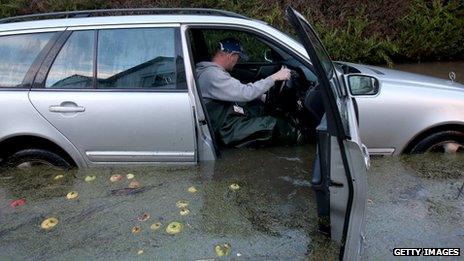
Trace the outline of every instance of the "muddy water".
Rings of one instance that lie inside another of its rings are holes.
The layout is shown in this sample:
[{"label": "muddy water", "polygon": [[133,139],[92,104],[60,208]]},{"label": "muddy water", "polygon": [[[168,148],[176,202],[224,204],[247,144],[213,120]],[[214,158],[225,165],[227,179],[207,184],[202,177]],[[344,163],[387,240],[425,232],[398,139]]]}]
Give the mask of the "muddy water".
[{"label": "muddy water", "polygon": [[449,74],[452,70],[456,75],[456,81],[464,84],[464,61],[461,62],[440,62],[413,64],[398,64],[394,65],[394,69],[417,73],[432,76],[449,80]]},{"label": "muddy water", "polygon": [[[20,174],[16,172],[2,173],[0,181],[0,259],[23,259],[54,260],[70,257],[77,259],[99,258],[124,260],[138,258],[156,260],[191,260],[216,258],[215,245],[227,243],[231,245],[230,257],[288,259],[326,258],[337,259],[338,246],[317,233],[314,196],[308,181],[314,153],[314,146],[294,148],[280,148],[260,150],[236,150],[225,152],[224,159],[214,164],[202,164],[196,167],[179,167],[120,169],[99,169],[63,173],[64,178],[55,181],[54,176],[61,174],[37,169],[32,173]],[[127,189],[129,182],[125,177],[119,182],[109,182],[110,175],[133,173],[141,185],[139,189]],[[178,220],[183,226],[182,232],[171,236],[165,231],[167,224]],[[46,231],[40,227],[42,220],[53,216],[60,221],[53,229]],[[189,214],[183,217],[175,203],[180,200],[188,201]],[[26,198],[26,206],[10,207],[11,199]],[[78,199],[68,200],[65,196],[70,191],[78,191]],[[162,227],[156,231],[151,230],[150,225],[161,221]],[[147,221],[137,220],[144,213],[151,215]],[[84,181],[87,175],[95,175],[96,179],[91,182]],[[139,226],[142,231],[134,235],[131,231],[134,226]],[[193,185],[198,191],[192,194],[186,190]],[[234,182],[241,188],[234,191],[229,188]],[[138,250],[144,250],[139,256]]]},{"label": "muddy water", "polygon": [[[214,248],[217,244],[231,244],[230,258],[291,260],[322,259],[337,260],[339,246],[317,233],[315,199],[309,183],[314,152],[313,145],[294,148],[279,148],[252,150],[233,150],[225,152],[222,159],[215,164],[202,164],[198,166],[119,169],[97,169],[61,173],[36,169],[30,173],[3,172],[0,176],[0,260],[32,259],[37,260],[56,260],[68,257],[75,259],[103,259],[192,260],[217,258]],[[460,155],[452,157],[432,154],[419,156],[374,158],[368,174],[368,188],[365,260],[391,259],[393,247],[460,247],[464,250],[464,191],[458,195],[464,181],[464,156]],[[53,216],[60,221],[53,229],[46,231],[40,227],[43,220]],[[165,229],[173,221],[181,222],[183,229],[179,234],[169,235]],[[183,217],[175,203],[180,200],[188,201],[189,214]],[[127,189],[130,182],[124,176],[132,172],[141,186],[136,189]],[[10,207],[11,200],[26,197],[25,206]],[[79,199],[69,200],[64,196],[71,191],[78,191]],[[118,182],[109,182],[112,174],[123,174],[124,178]],[[161,221],[161,229],[154,231],[149,226]],[[144,222],[137,219],[146,212],[150,218]],[[95,181],[85,182],[85,176],[96,175]],[[133,235],[132,228],[138,225],[142,231]],[[230,184],[239,184],[239,190],[230,190]],[[198,192],[191,194],[187,189],[194,185]],[[61,180],[53,179],[60,174],[65,175]]]},{"label": "muddy water", "polygon": [[392,248],[423,247],[458,247],[464,250],[464,155],[451,156],[435,155],[425,155],[381,158],[373,160],[368,178],[367,222],[365,259],[392,259]]}]

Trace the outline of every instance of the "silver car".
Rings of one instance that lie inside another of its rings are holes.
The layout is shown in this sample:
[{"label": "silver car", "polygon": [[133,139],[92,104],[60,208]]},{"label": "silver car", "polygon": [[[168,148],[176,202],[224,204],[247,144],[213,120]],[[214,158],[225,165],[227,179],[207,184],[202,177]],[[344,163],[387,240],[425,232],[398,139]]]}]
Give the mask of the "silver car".
[{"label": "silver car", "polygon": [[22,167],[38,164],[44,164],[64,168],[75,166],[80,168],[100,166],[171,163],[191,164],[215,160],[219,152],[195,78],[195,63],[207,58],[208,47],[214,37],[223,34],[240,35],[250,40],[251,46],[259,46],[252,61],[238,65],[233,73],[243,81],[267,76],[285,64],[294,71],[292,80],[281,83],[269,92],[267,106],[277,114],[282,109],[295,114],[303,129],[311,127],[317,144],[317,153],[311,182],[317,198],[319,221],[319,229],[342,243],[341,258],[357,260],[362,250],[366,193],[365,175],[369,162],[369,156],[359,137],[355,105],[345,84],[343,72],[334,66],[310,25],[297,11],[288,8],[288,16],[298,33],[302,43],[262,22],[224,11],[199,9],[158,9],[104,10],[58,13],[17,17],[2,20],[0,26],[0,123],[0,155],[2,165]]},{"label": "silver car", "polygon": [[414,153],[435,152],[454,153],[464,151],[464,85],[454,81],[452,73],[450,73],[450,81],[427,76],[387,69],[379,67],[340,62],[335,65],[344,71],[346,80],[350,88],[351,95],[355,98],[359,111],[359,123],[361,136],[368,147],[370,155],[388,155],[406,153]]}]

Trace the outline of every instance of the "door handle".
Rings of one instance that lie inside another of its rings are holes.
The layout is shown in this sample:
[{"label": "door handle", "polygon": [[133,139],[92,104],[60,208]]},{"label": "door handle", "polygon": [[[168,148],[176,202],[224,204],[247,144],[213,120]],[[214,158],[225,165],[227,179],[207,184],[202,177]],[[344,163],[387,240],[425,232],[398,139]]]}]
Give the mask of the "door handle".
[{"label": "door handle", "polygon": [[85,108],[81,106],[67,106],[53,105],[49,107],[49,111],[51,112],[62,113],[71,113],[84,112],[85,110]]}]

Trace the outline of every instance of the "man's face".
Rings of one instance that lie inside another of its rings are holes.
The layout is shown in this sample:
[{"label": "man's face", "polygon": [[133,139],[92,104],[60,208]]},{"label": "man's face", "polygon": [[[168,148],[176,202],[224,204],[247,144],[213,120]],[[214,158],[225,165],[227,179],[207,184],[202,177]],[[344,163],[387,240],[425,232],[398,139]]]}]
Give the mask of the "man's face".
[{"label": "man's face", "polygon": [[230,71],[231,70],[232,70],[234,66],[235,66],[239,59],[239,54],[235,53],[228,53],[227,56],[227,67],[226,69]]}]

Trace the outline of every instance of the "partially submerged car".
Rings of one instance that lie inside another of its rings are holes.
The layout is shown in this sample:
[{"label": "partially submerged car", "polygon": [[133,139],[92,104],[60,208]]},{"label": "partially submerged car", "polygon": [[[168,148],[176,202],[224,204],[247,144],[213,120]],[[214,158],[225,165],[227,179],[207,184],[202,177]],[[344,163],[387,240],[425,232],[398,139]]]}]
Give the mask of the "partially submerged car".
[{"label": "partially submerged car", "polygon": [[298,33],[303,45],[267,24],[225,11],[198,9],[143,9],[66,12],[8,18],[0,21],[0,103],[4,109],[0,111],[0,157],[3,165],[19,167],[40,164],[62,167],[76,166],[81,168],[127,164],[194,163],[215,160],[219,153],[219,147],[214,137],[196,80],[195,63],[208,58],[208,33],[242,35],[250,39],[250,43],[259,45],[257,59],[238,65],[232,74],[243,81],[266,77],[285,65],[294,71],[292,79],[279,84],[268,92],[266,106],[270,114],[291,115],[297,119],[303,131],[312,132],[317,144],[317,156],[313,166],[311,183],[316,195],[320,231],[329,234],[333,239],[341,242],[340,258],[357,260],[361,254],[366,196],[366,169],[369,164],[369,155],[359,136],[354,99],[350,97],[342,71],[336,69],[310,25],[297,11],[288,8],[288,17]]},{"label": "partially submerged car", "polygon": [[394,70],[379,67],[342,62],[336,62],[336,67],[343,71],[352,97],[356,100],[359,112],[359,123],[361,136],[371,155],[397,155],[403,153],[419,153],[430,152],[453,153],[462,152],[464,148],[464,85],[454,81],[451,72],[449,80],[442,79]]}]

